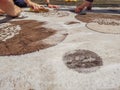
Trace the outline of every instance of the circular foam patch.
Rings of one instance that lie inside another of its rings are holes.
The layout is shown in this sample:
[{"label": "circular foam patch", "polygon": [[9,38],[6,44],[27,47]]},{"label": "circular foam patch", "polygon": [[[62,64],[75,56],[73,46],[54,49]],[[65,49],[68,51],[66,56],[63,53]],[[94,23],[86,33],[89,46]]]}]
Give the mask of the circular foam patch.
[{"label": "circular foam patch", "polygon": [[88,14],[83,16],[79,15],[78,15],[75,17],[79,20],[88,23],[86,24],[87,28],[88,28],[92,30],[104,33],[105,33],[120,34],[120,15],[114,15],[106,14],[88,13]]},{"label": "circular foam patch", "polygon": [[103,63],[101,57],[99,56],[95,53],[91,51],[87,50],[73,50],[75,51],[68,52],[64,55],[63,59],[67,67],[74,70],[79,72],[83,72],[86,73],[95,71],[100,68],[101,65],[102,67]]},{"label": "circular foam patch", "polygon": [[43,27],[41,26],[45,24],[45,22],[40,22],[33,20],[23,20],[19,21],[12,21],[8,23],[4,23],[0,25],[0,55],[17,55],[24,54],[36,51],[50,47],[55,45],[59,43],[65,39],[66,35],[64,32],[64,34],[56,30],[55,30],[48,28]]},{"label": "circular foam patch", "polygon": [[90,23],[87,23],[86,26],[88,28],[95,31],[105,33],[118,34],[120,34],[120,20],[109,19],[99,18],[101,19],[97,19]]}]

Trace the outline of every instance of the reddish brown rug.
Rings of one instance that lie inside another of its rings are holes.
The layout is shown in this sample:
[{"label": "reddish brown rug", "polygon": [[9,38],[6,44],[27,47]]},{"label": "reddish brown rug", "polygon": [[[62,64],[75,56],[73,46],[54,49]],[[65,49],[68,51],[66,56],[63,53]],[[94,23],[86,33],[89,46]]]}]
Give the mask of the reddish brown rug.
[{"label": "reddish brown rug", "polygon": [[118,15],[103,14],[91,13],[86,14],[88,15],[78,15],[75,17],[79,20],[87,23],[86,26],[88,28],[91,30],[103,33],[112,34],[120,34],[120,16]]},{"label": "reddish brown rug", "polygon": [[[48,44],[44,42],[41,41],[43,40],[50,37],[50,36],[54,36],[55,35],[57,31],[54,30],[49,28],[47,28],[41,26],[45,24],[45,22],[40,22],[33,20],[24,20],[20,21],[12,21],[8,23],[4,24],[1,26],[0,27],[0,55],[18,55],[32,52],[47,48],[52,46],[56,44]],[[64,40],[63,38],[61,41]]]},{"label": "reddish brown rug", "polygon": [[110,19],[120,20],[120,15],[113,15],[107,14],[93,13],[88,13],[85,15],[76,15],[75,18],[81,21],[88,23],[93,21],[93,20],[101,18]]}]

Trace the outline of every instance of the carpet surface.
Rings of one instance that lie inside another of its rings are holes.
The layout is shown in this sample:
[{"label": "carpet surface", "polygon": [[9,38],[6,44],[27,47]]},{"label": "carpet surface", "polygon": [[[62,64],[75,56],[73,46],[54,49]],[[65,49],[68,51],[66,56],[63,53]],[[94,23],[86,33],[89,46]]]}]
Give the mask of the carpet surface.
[{"label": "carpet surface", "polygon": [[[0,16],[0,90],[120,90],[120,34],[114,34],[116,26],[120,28],[119,20],[120,15],[114,13],[112,14],[108,12],[107,14],[98,14],[94,12],[89,12],[85,15],[78,15],[75,13],[68,10],[61,10],[55,11],[50,8],[51,12],[41,13],[37,13],[29,12],[29,8],[26,8],[21,16],[13,19],[9,17]],[[110,26],[111,33],[109,32],[101,33],[101,30],[108,31]],[[95,9],[102,10],[102,8],[92,8]],[[88,24],[89,28],[85,26]],[[100,26],[105,28],[101,29]],[[96,24],[100,24],[97,27]],[[94,28],[96,30],[90,30]],[[101,24],[102,20],[104,22]],[[116,24],[112,26],[111,24]]]}]

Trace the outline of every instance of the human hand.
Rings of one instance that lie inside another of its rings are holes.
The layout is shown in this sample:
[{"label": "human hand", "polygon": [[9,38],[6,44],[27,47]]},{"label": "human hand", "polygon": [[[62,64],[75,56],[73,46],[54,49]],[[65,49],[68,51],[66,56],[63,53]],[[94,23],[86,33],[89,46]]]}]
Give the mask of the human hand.
[{"label": "human hand", "polygon": [[44,7],[43,5],[39,5],[39,4],[33,2],[29,2],[28,5],[30,7],[35,11],[38,11],[45,8]]},{"label": "human hand", "polygon": [[50,4],[49,5],[48,3],[48,7],[51,8],[57,8],[58,10],[59,6]]},{"label": "human hand", "polygon": [[78,13],[82,11],[82,8],[78,7],[76,7],[75,10],[76,13]]}]

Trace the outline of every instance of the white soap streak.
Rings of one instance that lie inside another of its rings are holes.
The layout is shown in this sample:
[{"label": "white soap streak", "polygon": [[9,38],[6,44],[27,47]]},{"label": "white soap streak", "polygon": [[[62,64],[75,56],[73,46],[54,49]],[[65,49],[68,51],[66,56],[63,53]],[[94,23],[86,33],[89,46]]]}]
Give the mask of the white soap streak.
[{"label": "white soap streak", "polygon": [[20,25],[16,25],[8,23],[4,23],[0,25],[0,41],[6,41],[6,40],[11,38],[18,34],[19,34],[19,32],[21,29]]},{"label": "white soap streak", "polygon": [[101,25],[108,25],[119,26],[120,24],[120,20],[112,19],[98,18],[100,19],[96,19],[92,21],[95,22]]}]

